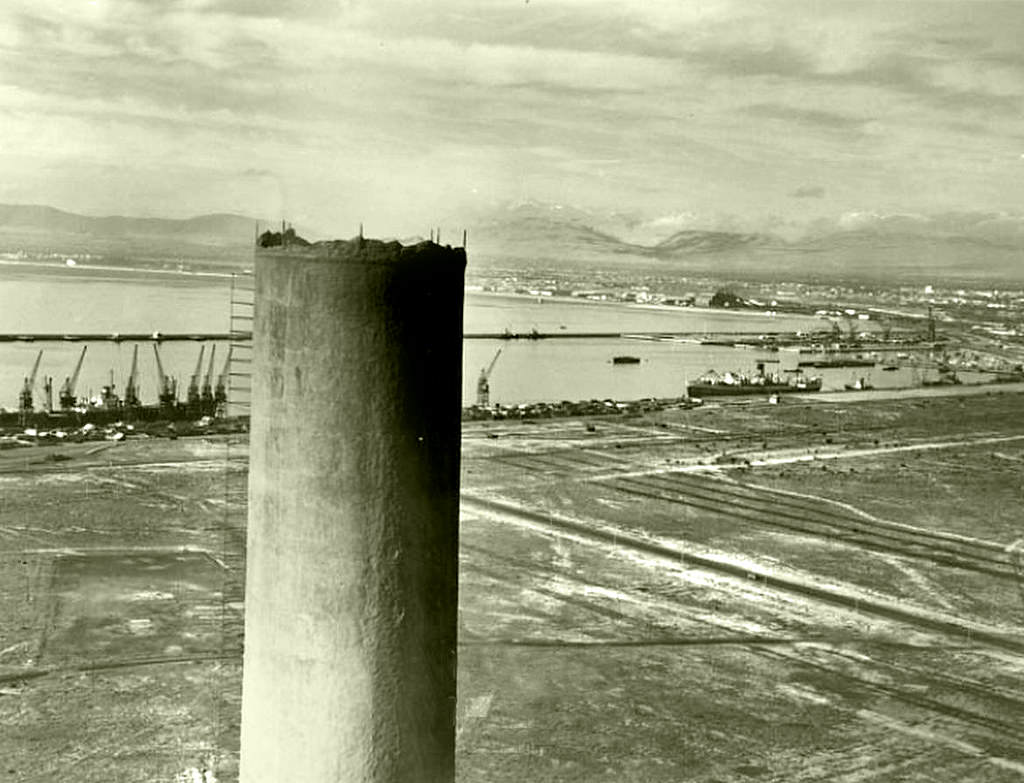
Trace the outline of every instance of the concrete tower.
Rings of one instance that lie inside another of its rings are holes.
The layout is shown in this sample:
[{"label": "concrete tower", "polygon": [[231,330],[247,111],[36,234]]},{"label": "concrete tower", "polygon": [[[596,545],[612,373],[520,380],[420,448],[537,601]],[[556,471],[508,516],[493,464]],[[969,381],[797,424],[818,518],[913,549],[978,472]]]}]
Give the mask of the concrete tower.
[{"label": "concrete tower", "polygon": [[360,239],[257,249],[250,485],[241,748],[242,783],[437,783],[454,780],[458,511],[462,321],[465,251],[426,242],[411,246]]}]

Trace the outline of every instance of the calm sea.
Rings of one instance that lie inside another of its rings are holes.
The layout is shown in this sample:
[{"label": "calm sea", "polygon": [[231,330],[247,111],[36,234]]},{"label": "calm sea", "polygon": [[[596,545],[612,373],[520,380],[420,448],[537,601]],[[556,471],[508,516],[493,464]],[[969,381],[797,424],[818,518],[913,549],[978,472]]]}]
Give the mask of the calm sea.
[{"label": "calm sea", "polygon": [[[799,354],[784,350],[772,356],[754,348],[731,348],[635,339],[467,340],[464,345],[464,403],[474,402],[478,375],[502,349],[491,376],[491,400],[505,404],[539,401],[680,396],[687,381],[710,369],[750,371],[761,358],[778,359],[780,368],[795,367]],[[7,264],[0,266],[0,333],[227,332],[230,318],[230,281],[228,277],[95,270],[58,267],[41,268]],[[522,332],[633,332],[762,333],[829,328],[828,322],[815,318],[644,306],[468,292],[464,325],[467,333]],[[39,350],[43,350],[39,376],[53,376],[55,388],[70,374],[84,343],[0,343],[0,407],[15,408],[23,377],[28,374]],[[120,390],[131,365],[133,344],[89,343],[78,386],[80,396],[97,390],[111,378]],[[162,343],[160,349],[165,370],[185,383],[196,367],[199,343]],[[156,371],[152,345],[146,342],[138,348],[143,400],[155,399]],[[826,385],[839,388],[853,377],[853,369],[826,372]],[[875,385],[904,385],[908,379],[901,373],[873,373]],[[612,357],[625,354],[641,358],[640,364],[613,365]],[[215,368],[218,373],[227,348],[218,344]]]}]

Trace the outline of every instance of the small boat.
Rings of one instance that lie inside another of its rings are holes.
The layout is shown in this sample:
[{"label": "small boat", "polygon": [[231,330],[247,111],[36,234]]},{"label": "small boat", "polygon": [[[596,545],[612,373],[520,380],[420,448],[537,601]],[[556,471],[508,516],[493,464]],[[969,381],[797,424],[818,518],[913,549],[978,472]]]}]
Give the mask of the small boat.
[{"label": "small boat", "polygon": [[700,345],[735,347],[735,340],[707,338],[700,341]]},{"label": "small boat", "polygon": [[1024,381],[1024,371],[1018,370],[1014,370],[1010,371],[998,371],[993,374],[993,381],[996,383],[1001,383],[1020,382]]},{"label": "small boat", "polygon": [[899,365],[894,363],[890,364],[883,365],[881,369],[888,372],[895,371],[899,369]]},{"label": "small boat", "polygon": [[613,357],[612,363],[616,365],[638,364],[642,361],[639,357],[622,355]]},{"label": "small boat", "polygon": [[942,373],[937,377],[924,378],[922,381],[922,386],[935,386],[960,385],[962,382],[955,372],[949,373]]},{"label": "small boat", "polygon": [[863,376],[843,385],[846,390],[857,391],[874,389],[874,386],[867,380]]}]

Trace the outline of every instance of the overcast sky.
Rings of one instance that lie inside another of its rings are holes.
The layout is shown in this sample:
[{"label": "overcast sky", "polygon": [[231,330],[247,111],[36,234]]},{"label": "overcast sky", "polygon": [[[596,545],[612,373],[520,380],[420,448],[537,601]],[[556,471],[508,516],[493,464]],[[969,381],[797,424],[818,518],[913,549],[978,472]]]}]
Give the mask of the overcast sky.
[{"label": "overcast sky", "polygon": [[0,30],[0,202],[46,203],[91,214],[186,216],[219,210],[290,219],[348,236],[361,218],[373,234],[426,233],[427,227],[495,204],[526,199],[646,215],[727,215],[752,225],[772,215],[785,221],[855,212],[1021,211],[1024,144],[1024,2],[720,2],[716,0],[308,0],[4,0]]}]

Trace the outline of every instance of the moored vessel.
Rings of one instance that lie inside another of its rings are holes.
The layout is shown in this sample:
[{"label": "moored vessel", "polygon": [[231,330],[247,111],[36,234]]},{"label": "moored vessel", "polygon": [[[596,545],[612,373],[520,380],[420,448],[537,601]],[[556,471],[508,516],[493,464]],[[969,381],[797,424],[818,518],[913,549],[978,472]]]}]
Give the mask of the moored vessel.
[{"label": "moored vessel", "polygon": [[797,365],[801,367],[824,368],[874,367],[876,361],[872,358],[853,356],[831,356],[824,359],[801,361]]},{"label": "moored vessel", "polygon": [[787,378],[777,373],[765,373],[764,363],[758,363],[756,372],[751,375],[729,372],[722,374],[715,371],[710,371],[693,382],[687,385],[687,394],[691,397],[772,395],[784,393],[804,393],[820,391],[822,384],[821,376],[808,377],[799,372]]},{"label": "moored vessel", "polygon": [[845,389],[851,391],[861,391],[874,389],[874,387],[870,380],[863,377],[859,377],[843,385]]}]

